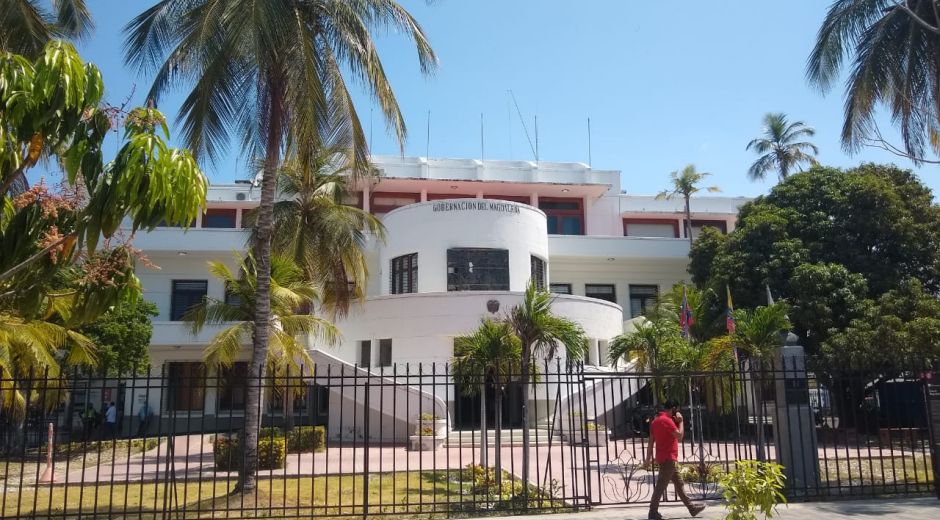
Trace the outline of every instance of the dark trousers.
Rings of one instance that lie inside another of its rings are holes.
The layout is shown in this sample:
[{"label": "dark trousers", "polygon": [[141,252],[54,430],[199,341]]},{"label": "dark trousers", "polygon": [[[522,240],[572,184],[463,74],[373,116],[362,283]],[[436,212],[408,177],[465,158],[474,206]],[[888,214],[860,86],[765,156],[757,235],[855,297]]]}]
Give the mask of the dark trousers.
[{"label": "dark trousers", "polygon": [[659,505],[661,498],[665,493],[670,481],[674,485],[676,493],[684,505],[688,508],[692,507],[692,502],[685,492],[684,488],[684,484],[678,471],[678,466],[676,461],[659,462],[659,474],[655,486],[649,509],[650,516],[657,514]]}]

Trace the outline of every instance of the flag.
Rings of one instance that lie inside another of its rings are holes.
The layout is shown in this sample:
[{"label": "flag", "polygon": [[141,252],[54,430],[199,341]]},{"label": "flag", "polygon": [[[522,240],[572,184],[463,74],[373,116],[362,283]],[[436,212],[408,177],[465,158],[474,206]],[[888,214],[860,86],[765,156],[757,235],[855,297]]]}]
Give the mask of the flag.
[{"label": "flag", "polygon": [[687,287],[683,286],[683,296],[679,319],[681,330],[681,334],[683,338],[688,338],[691,326],[694,325],[694,317],[688,303],[686,288]]},{"label": "flag", "polygon": [[727,299],[726,318],[726,327],[729,334],[734,334],[736,328],[736,324],[733,315],[733,306],[732,297],[730,291],[730,287],[726,286]]}]

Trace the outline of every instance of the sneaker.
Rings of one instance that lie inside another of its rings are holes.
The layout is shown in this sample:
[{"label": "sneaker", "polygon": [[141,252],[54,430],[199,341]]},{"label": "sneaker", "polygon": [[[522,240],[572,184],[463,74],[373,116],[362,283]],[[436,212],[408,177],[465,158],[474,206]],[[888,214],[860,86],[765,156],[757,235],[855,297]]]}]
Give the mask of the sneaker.
[{"label": "sneaker", "polygon": [[698,504],[693,504],[693,505],[689,507],[689,512],[692,517],[695,517],[700,513],[706,508],[706,505],[702,503]]}]

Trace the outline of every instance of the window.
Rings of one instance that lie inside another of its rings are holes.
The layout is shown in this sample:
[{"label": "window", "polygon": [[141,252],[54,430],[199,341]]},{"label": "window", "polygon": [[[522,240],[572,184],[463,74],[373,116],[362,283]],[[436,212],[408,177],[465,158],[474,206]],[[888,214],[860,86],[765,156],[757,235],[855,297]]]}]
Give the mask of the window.
[{"label": "window", "polygon": [[485,194],[484,197],[485,199],[494,200],[499,200],[527,204],[527,205],[531,203],[531,198],[527,196],[511,196],[507,195]]},{"label": "window", "polygon": [[573,235],[584,235],[583,219],[584,221],[582,201],[580,199],[562,198],[543,198],[539,200],[539,208],[546,214],[547,220],[548,234]]},{"label": "window", "polygon": [[181,321],[183,317],[190,308],[203,302],[207,294],[207,280],[173,280],[172,285],[170,321]]},{"label": "window", "polygon": [[390,367],[392,364],[392,339],[379,339],[379,354],[378,367]]},{"label": "window", "polygon": [[359,342],[359,366],[366,369],[371,368],[372,353],[371,342],[370,340],[364,340]]},{"label": "window", "polygon": [[169,362],[168,367],[168,390],[167,410],[174,411],[202,411],[204,407],[205,387],[205,364],[198,362]]},{"label": "window", "polygon": [[697,238],[703,227],[712,227],[718,230],[723,234],[727,234],[727,222],[722,220],[698,220],[692,219],[692,234],[693,238]]},{"label": "window", "polygon": [[227,283],[225,289],[224,302],[228,305],[235,307],[240,307],[241,303],[240,296],[235,290],[235,289],[231,284]]},{"label": "window", "polygon": [[564,294],[568,295],[572,294],[572,288],[571,284],[565,283],[551,283],[550,286],[550,292],[557,294]]},{"label": "window", "polygon": [[616,297],[615,286],[611,284],[587,284],[585,287],[585,295],[588,297],[604,300],[609,302],[616,303]]},{"label": "window", "polygon": [[362,208],[362,191],[355,191],[353,192],[342,192],[341,199],[340,203],[345,206],[349,206],[358,208]]},{"label": "window", "polygon": [[246,386],[248,378],[248,362],[236,362],[230,367],[220,367],[218,381],[219,386],[218,395],[218,409],[230,411],[237,410],[243,411],[245,408]]},{"label": "window", "polygon": [[654,306],[658,298],[658,286],[652,285],[629,285],[630,299],[630,312],[631,318],[644,315]]},{"label": "window", "polygon": [[373,214],[382,214],[390,212],[394,209],[415,203],[420,202],[420,194],[416,193],[387,193],[377,192],[372,194],[370,208]]},{"label": "window", "polygon": [[509,262],[508,250],[498,249],[468,248],[457,248],[447,250],[447,269],[448,291],[509,291]]},{"label": "window", "polygon": [[545,271],[545,261],[539,257],[531,256],[530,259],[530,272],[531,279],[534,283],[537,289],[544,290],[546,286]]},{"label": "window", "polygon": [[427,200],[430,201],[440,200],[455,199],[469,199],[476,198],[476,194],[462,194],[452,193],[448,194],[427,194]]},{"label": "window", "polygon": [[236,219],[237,209],[208,209],[203,216],[202,223],[202,228],[219,228],[234,229],[236,226]]},{"label": "window", "polygon": [[391,264],[391,294],[400,294],[413,293],[417,292],[417,272],[418,268],[417,259],[417,252],[412,254],[400,256],[392,259]]},{"label": "window", "polygon": [[623,223],[624,227],[624,236],[645,237],[679,238],[679,221],[666,219],[624,219]]}]

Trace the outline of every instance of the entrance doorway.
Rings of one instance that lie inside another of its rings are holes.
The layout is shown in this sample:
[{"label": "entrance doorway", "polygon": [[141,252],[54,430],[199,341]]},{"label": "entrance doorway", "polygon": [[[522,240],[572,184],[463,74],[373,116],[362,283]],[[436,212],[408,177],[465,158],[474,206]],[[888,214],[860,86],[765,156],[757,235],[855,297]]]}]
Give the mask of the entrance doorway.
[{"label": "entrance doorway", "polygon": [[[464,394],[462,386],[455,384],[454,418],[454,430],[476,430],[480,428],[480,404],[481,396],[480,391],[470,397]],[[522,420],[522,394],[518,383],[511,383],[503,390],[502,405],[502,429],[512,429],[521,427]],[[496,389],[491,385],[486,388],[486,397],[487,429],[493,429],[496,425]]]}]

